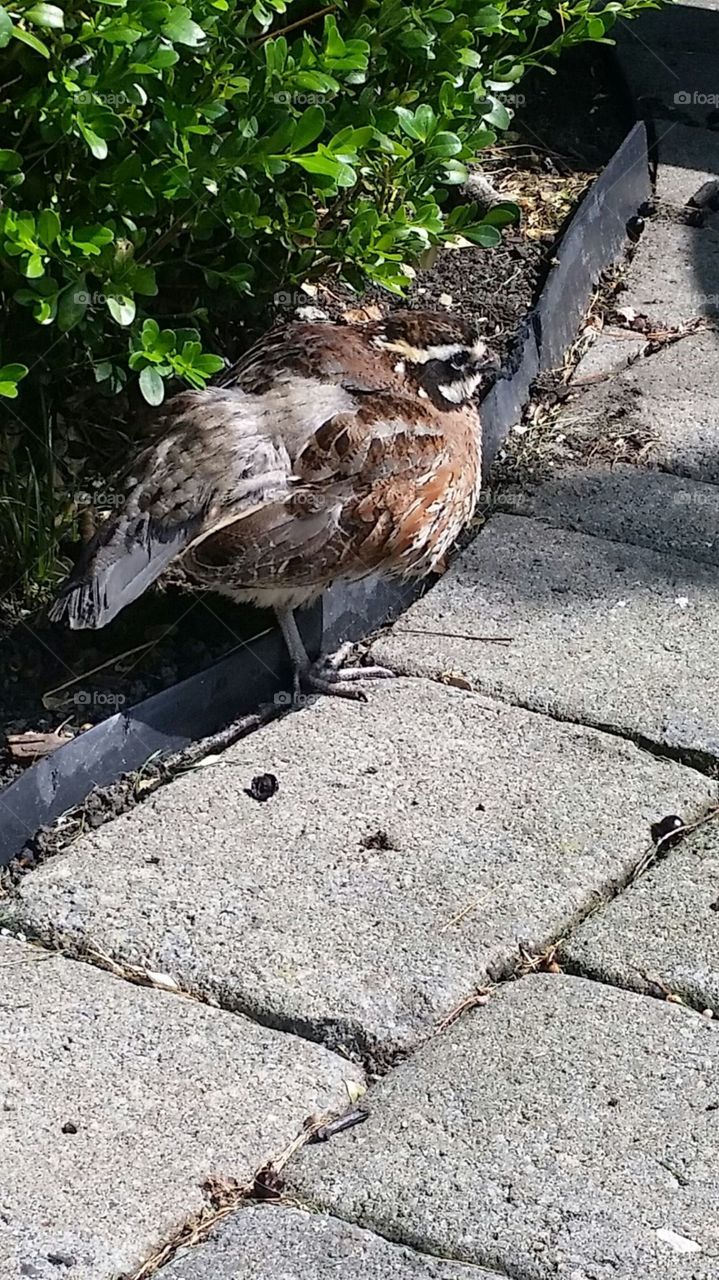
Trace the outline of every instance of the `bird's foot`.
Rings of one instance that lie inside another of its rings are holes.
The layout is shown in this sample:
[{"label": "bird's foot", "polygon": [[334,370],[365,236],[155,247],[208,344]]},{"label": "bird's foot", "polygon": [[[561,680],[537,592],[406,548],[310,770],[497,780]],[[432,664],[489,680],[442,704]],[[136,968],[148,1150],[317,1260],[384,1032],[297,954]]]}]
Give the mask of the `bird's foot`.
[{"label": "bird's foot", "polygon": [[394,678],[396,673],[389,669],[377,665],[361,666],[345,666],[344,664],[353,653],[355,645],[347,643],[333,654],[322,657],[299,675],[295,691],[295,702],[301,705],[302,697],[312,693],[338,696],[358,701],[367,701],[366,693],[355,687],[357,683],[366,680]]}]

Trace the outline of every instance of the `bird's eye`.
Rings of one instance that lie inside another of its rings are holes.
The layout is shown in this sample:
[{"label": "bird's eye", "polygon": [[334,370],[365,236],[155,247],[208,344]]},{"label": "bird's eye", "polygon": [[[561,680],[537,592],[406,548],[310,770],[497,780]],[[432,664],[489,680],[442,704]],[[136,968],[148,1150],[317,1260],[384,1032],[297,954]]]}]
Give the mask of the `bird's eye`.
[{"label": "bird's eye", "polygon": [[467,351],[462,351],[452,355],[449,362],[451,368],[458,371],[465,368],[467,360]]}]

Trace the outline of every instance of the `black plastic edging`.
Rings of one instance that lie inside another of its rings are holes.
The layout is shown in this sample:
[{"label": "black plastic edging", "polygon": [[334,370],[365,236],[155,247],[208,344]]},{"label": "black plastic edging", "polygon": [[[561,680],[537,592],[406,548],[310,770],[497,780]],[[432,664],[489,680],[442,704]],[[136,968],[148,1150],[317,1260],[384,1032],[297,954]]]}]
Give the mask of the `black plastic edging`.
[{"label": "black plastic edging", "polygon": [[[283,642],[277,631],[245,646],[205,670],[82,733],[28,770],[0,794],[0,867],[8,864],[38,830],[83,802],[94,787],[111,785],[121,774],[138,770],[150,757],[175,752],[202,737],[212,734],[289,686],[289,668]],[[558,366],[571,342],[599,275],[616,260],[625,244],[626,224],[651,193],[645,125],[637,123],[594,184],[570,223],[537,304],[524,323],[511,365],[503,371],[482,405],[485,471],[521,414],[537,372]],[[333,586],[318,605],[300,616],[302,633],[311,656],[334,649],[345,640],[357,640],[393,619],[411,604],[422,589],[419,584],[396,583],[373,576],[359,583]]]}]

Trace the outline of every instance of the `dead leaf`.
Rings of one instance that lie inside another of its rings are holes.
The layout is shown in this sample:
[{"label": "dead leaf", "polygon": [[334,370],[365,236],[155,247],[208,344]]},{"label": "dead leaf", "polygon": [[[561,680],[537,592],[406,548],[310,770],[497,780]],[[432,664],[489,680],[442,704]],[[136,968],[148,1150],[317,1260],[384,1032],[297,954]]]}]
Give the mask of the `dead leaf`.
[{"label": "dead leaf", "polygon": [[468,678],[460,673],[450,672],[441,673],[440,680],[441,683],[467,691],[472,691],[472,683]]},{"label": "dead leaf", "polygon": [[49,755],[66,742],[72,739],[73,734],[63,730],[46,731],[28,731],[24,733],[7,735],[7,746],[11,759],[20,763],[29,762]]},{"label": "dead leaf", "polygon": [[366,1093],[366,1086],[357,1081],[345,1080],[345,1085],[351,1104],[357,1103],[361,1097]]},{"label": "dead leaf", "polygon": [[375,304],[369,304],[365,306],[348,310],[344,312],[343,318],[347,323],[354,324],[363,324],[382,319],[382,310]]}]

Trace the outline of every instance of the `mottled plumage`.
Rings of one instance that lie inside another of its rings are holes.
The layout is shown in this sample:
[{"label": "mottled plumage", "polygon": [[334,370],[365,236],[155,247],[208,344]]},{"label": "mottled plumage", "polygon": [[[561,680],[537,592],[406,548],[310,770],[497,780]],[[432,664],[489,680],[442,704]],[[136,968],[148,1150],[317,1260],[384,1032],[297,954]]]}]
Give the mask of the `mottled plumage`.
[{"label": "mottled plumage", "polygon": [[127,497],[123,511],[102,527],[50,612],[54,619],[66,618],[71,627],[104,626],[179,557],[189,578],[226,596],[276,608],[295,661],[306,677],[308,664],[297,654],[296,629],[287,612],[314,599],[335,579],[356,579],[376,570],[403,577],[425,575],[443,556],[473,512],[481,482],[480,427],[471,396],[492,366],[473,330],[451,316],[404,312],[369,325],[293,324],[272,332],[205,391],[185,392],[168,402],[158,417],[153,443],[140,454],[125,478]]}]

